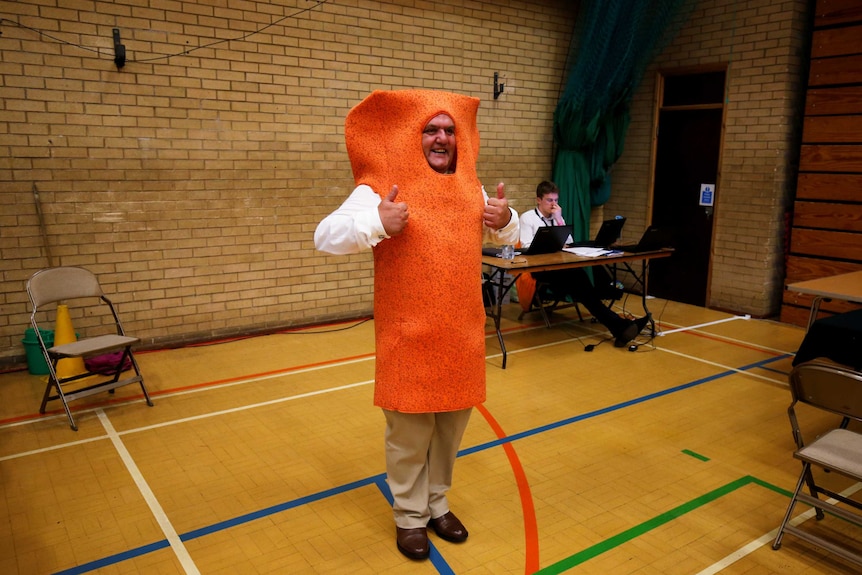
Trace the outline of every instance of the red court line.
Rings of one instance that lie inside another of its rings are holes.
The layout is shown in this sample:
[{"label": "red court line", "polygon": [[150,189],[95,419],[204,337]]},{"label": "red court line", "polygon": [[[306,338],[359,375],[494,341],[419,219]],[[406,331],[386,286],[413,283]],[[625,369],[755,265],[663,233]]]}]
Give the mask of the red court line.
[{"label": "red court line", "polygon": [[162,390],[150,393],[151,396],[157,396],[226,384],[244,380],[283,374],[346,362],[374,357],[376,353],[367,353],[354,356],[343,357],[336,359],[310,363],[297,366],[253,374],[249,374],[194,384]]},{"label": "red court line", "polygon": [[[524,518],[525,540],[525,574],[529,575],[539,570],[539,547],[536,515],[529,483],[516,451],[511,442],[504,442],[502,445],[513,471],[518,489]],[[499,439],[505,439],[507,435],[499,424],[483,404],[475,408],[482,414]]]},{"label": "red court line", "polygon": [[[737,341],[731,341],[728,339],[721,336],[685,330],[682,332],[690,335],[714,341],[721,343],[755,351],[776,357],[786,355],[786,353],[765,349],[761,347]],[[657,326],[659,325],[657,321]]]},{"label": "red court line", "polygon": [[[311,368],[337,364],[343,362],[374,357],[375,353],[370,353],[318,362],[254,374],[250,374],[162,390],[152,391],[149,394],[152,398],[190,390],[207,388],[243,380],[288,373]],[[143,400],[143,393],[118,399],[108,399],[84,406],[70,405],[70,410],[74,413],[90,409],[137,401]],[[47,410],[45,414],[35,413],[21,415],[0,420],[0,426],[32,420],[36,420],[43,417],[65,414],[64,409]],[[166,348],[159,350],[151,350],[139,352],[134,352],[138,355],[156,353],[181,348]],[[526,329],[527,326],[516,326],[506,331]],[[486,337],[496,333],[495,331],[486,331]],[[237,340],[230,339],[221,341],[227,343]],[[314,334],[312,330],[305,333]],[[194,347],[194,345],[188,345],[183,347]],[[303,328],[297,328],[298,332]],[[197,344],[201,346],[207,344]]]},{"label": "red court line", "polygon": [[[344,357],[337,359],[317,362],[254,374],[249,374],[161,390],[148,392],[151,398],[197,389],[202,389],[244,380],[275,375],[280,375],[312,368],[333,365],[343,362],[374,357],[375,353],[367,353],[354,356]],[[117,404],[130,403],[145,399],[142,393],[122,398],[108,399],[95,403],[82,406],[68,406],[73,413]],[[65,410],[61,408],[48,411],[44,414],[35,413],[18,416],[0,420],[0,426],[29,420],[33,420],[48,416],[64,414]]]},{"label": "red court line", "polygon": [[[342,362],[373,357],[375,353],[368,353],[359,355],[297,366],[255,374],[239,376],[151,392],[150,397],[156,397],[196,389],[201,389],[248,379],[272,375],[285,374],[295,371],[336,364]],[[79,412],[84,410],[142,400],[144,394],[140,394],[120,399],[108,399],[98,403],[85,406],[70,406],[70,412]],[[64,409],[49,410],[44,414],[34,413],[0,419],[0,426],[9,424],[38,419],[43,417],[64,414]],[[784,354],[737,342],[728,341],[720,337],[688,331],[684,333],[724,343],[777,356]],[[523,331],[542,324],[538,323],[531,323],[501,329],[502,332]],[[136,354],[145,354],[167,351],[174,348],[168,348],[161,350],[149,350],[145,352],[136,352]],[[496,330],[486,330],[486,337],[496,334]],[[304,329],[297,327],[296,332]],[[287,333],[283,331],[273,333]],[[234,340],[222,340],[228,342]]]}]

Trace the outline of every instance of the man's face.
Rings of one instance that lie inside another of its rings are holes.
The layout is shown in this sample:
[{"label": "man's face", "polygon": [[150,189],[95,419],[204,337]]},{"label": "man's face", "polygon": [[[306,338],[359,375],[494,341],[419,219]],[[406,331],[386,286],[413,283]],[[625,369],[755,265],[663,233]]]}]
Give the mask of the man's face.
[{"label": "man's face", "polygon": [[454,162],[456,153],[455,125],[453,120],[446,114],[439,114],[430,120],[423,130],[422,139],[422,148],[429,165],[436,171],[440,173],[448,173]]},{"label": "man's face", "polygon": [[555,193],[549,193],[537,199],[537,203],[539,210],[545,218],[550,217],[554,209],[558,204],[559,198],[559,194]]}]

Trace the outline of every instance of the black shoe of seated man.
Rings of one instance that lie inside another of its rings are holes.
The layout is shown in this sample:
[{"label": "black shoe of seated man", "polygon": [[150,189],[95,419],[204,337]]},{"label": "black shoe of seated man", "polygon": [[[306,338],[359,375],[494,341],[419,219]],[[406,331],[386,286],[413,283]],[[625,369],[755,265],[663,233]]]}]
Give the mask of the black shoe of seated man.
[{"label": "black shoe of seated man", "polygon": [[649,314],[633,321],[629,321],[625,328],[615,339],[614,346],[619,348],[626,347],[629,343],[631,341],[636,338],[649,322]]},{"label": "black shoe of seated man", "polygon": [[427,558],[430,552],[429,542],[426,528],[404,528],[396,527],[397,534],[396,539],[397,548],[403,554],[409,558],[417,560],[421,560]]},{"label": "black shoe of seated man", "polygon": [[439,537],[450,542],[459,543],[464,541],[468,538],[468,533],[466,529],[459,519],[450,511],[442,516],[435,519],[431,519],[429,525]]}]

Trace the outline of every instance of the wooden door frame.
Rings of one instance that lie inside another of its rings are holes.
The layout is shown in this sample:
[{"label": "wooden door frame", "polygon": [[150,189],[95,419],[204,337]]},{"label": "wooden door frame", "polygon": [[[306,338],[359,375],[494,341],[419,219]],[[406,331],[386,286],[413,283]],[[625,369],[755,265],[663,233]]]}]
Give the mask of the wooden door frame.
[{"label": "wooden door frame", "polygon": [[[719,209],[718,194],[721,184],[721,178],[726,127],[729,78],[729,65],[725,63],[717,63],[703,66],[660,69],[656,71],[655,89],[649,172],[647,195],[647,220],[650,225],[653,221],[653,216],[658,137],[660,114],[662,110],[678,110],[721,109],[721,124],[719,140],[719,151],[717,162],[715,189],[716,193],[712,217],[713,223],[711,231],[709,259],[707,270],[705,304],[708,308],[710,300],[713,264],[715,253],[715,242]],[[677,76],[713,72],[724,71],[724,94],[723,101],[719,104],[668,106],[662,106],[664,92],[665,78],[669,76]]]}]

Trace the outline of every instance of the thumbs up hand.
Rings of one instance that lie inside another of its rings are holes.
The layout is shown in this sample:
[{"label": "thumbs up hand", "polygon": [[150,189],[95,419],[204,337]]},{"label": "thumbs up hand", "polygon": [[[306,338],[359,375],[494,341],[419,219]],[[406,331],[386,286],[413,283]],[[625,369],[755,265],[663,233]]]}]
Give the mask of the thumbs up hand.
[{"label": "thumbs up hand", "polygon": [[398,194],[398,189],[397,185],[393,185],[390,192],[381,202],[378,206],[378,212],[386,234],[391,237],[402,233],[408,222],[409,215],[408,211],[407,204],[403,202],[397,203],[395,201]]},{"label": "thumbs up hand", "polygon": [[511,212],[508,206],[508,202],[505,196],[504,189],[504,185],[502,182],[497,185],[497,190],[496,197],[489,197],[484,209],[483,218],[483,223],[488,227],[496,230],[505,227],[509,222],[511,218]]}]

